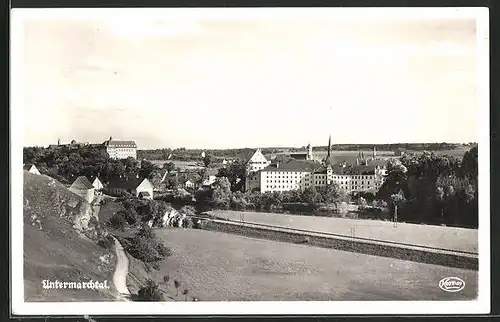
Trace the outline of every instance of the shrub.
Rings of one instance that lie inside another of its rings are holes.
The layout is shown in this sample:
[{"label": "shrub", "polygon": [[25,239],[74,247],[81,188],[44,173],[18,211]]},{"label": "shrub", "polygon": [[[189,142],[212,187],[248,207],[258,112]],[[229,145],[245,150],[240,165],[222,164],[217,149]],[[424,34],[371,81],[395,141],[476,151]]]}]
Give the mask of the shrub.
[{"label": "shrub", "polygon": [[206,220],[198,219],[193,219],[193,228],[200,229],[206,228],[207,222]]},{"label": "shrub", "polygon": [[153,230],[147,226],[142,226],[135,236],[131,239],[129,244],[127,250],[132,256],[141,260],[147,263],[154,262],[162,260],[166,257],[171,256],[171,250],[167,247],[160,241],[156,237]]},{"label": "shrub", "polygon": [[182,223],[182,227],[185,228],[192,228],[193,226],[193,221],[191,217],[185,217],[184,219],[183,217]]},{"label": "shrub", "polygon": [[137,298],[138,301],[163,301],[163,295],[160,289],[158,284],[152,280],[148,279],[145,286],[141,287],[138,291]]},{"label": "shrub", "polygon": [[123,231],[125,230],[126,221],[122,213],[119,212],[114,214],[113,215],[109,220],[108,223],[112,228],[117,229]]},{"label": "shrub", "polygon": [[102,238],[98,240],[97,244],[102,247],[106,249],[111,249],[115,244],[115,243],[112,237],[108,235],[108,236]]}]

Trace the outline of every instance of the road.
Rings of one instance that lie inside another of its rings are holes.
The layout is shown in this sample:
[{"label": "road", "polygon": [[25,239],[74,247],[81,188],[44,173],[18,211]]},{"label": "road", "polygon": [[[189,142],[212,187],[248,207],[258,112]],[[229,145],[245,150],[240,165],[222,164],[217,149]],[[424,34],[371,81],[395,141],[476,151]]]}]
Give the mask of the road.
[{"label": "road", "polygon": [[[130,293],[127,286],[126,280],[128,273],[129,265],[129,261],[123,247],[117,239],[113,237],[115,244],[115,250],[117,258],[117,261],[113,277],[113,281],[116,289],[118,293],[116,297],[120,300],[129,301]],[[93,214],[99,223],[99,214],[101,206],[100,205],[102,199],[102,195],[98,194],[94,201],[92,205],[93,209]]]},{"label": "road", "polygon": [[122,246],[116,238],[114,238],[115,242],[115,248],[117,259],[116,267],[113,278],[114,285],[118,292],[118,298],[122,300],[128,301],[129,299],[130,293],[127,286],[126,282],[126,278],[128,274],[129,262],[128,258]]}]

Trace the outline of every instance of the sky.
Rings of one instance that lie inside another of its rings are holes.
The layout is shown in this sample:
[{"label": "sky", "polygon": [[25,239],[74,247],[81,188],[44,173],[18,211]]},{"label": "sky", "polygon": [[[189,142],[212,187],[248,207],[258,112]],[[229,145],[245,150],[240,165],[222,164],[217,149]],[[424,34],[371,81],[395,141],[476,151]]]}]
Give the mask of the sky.
[{"label": "sky", "polygon": [[131,14],[91,15],[44,17],[42,13],[22,19],[22,56],[22,78],[24,137],[24,146],[56,144],[58,138],[65,144],[74,139],[80,142],[102,142],[111,136],[115,139],[136,140],[139,149],[162,148],[224,148],[282,146],[326,145],[331,134],[332,144],[416,142],[477,142],[479,108],[478,101],[476,20],[469,18],[414,17],[402,19],[380,16],[372,19],[366,16],[342,18],[337,15],[252,15],[242,16],[205,13],[194,15],[176,15],[167,9],[160,15],[144,15],[138,10]]}]

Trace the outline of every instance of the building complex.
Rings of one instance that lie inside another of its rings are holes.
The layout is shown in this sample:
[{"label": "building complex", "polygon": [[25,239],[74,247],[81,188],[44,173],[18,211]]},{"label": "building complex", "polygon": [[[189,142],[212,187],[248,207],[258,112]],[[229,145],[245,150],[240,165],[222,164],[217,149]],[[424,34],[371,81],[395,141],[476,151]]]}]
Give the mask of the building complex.
[{"label": "building complex", "polygon": [[247,162],[247,169],[249,174],[246,181],[246,190],[265,192],[301,190],[311,187],[321,187],[335,182],[344,192],[377,192],[383,183],[386,173],[386,160],[376,159],[376,151],[373,152],[373,157],[367,160],[361,154],[355,165],[339,164],[334,163],[331,156],[331,137],[329,140],[327,156],[321,162],[314,160],[312,148],[309,144],[306,152],[295,152],[287,156],[279,155],[269,162],[259,149]]}]

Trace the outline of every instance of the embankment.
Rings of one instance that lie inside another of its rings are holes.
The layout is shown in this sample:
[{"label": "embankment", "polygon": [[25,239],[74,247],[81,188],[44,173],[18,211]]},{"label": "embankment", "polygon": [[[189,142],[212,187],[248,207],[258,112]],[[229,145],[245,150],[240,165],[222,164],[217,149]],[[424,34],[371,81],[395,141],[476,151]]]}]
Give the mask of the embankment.
[{"label": "embankment", "polygon": [[354,252],[370,255],[380,256],[431,264],[473,270],[478,270],[478,258],[477,254],[427,247],[383,241],[365,238],[361,238],[322,233],[260,224],[236,222],[220,220],[208,220],[204,228],[209,230],[235,234],[250,237],[299,244],[306,244],[312,246],[335,249],[343,251]]}]

